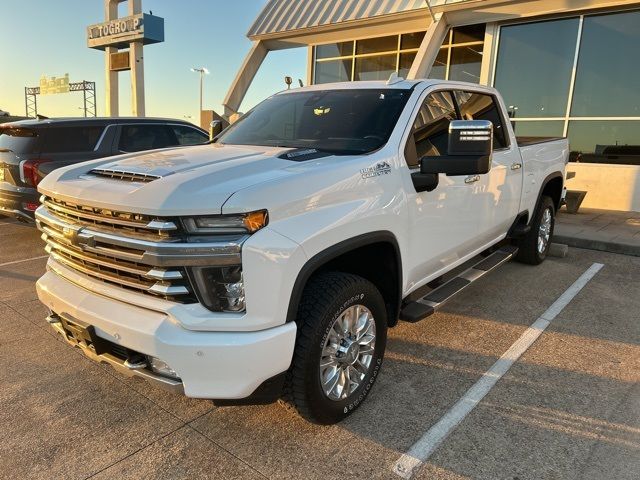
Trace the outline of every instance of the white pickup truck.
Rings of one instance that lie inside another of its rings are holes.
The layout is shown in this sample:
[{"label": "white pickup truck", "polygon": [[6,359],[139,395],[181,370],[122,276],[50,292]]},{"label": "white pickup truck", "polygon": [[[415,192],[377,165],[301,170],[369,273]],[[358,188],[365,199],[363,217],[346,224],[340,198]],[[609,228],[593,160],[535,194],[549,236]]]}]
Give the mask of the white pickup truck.
[{"label": "white pickup truck", "polygon": [[357,82],[312,86],[279,93],[265,100],[207,145],[166,149],[101,159],[56,170],[39,184],[43,204],[35,214],[50,256],[46,273],[37,283],[38,298],[52,311],[47,321],[70,343],[92,358],[192,397],[213,399],[224,404],[263,403],[282,398],[308,420],[328,424],[347,417],[364,401],[381,369],[388,330],[400,320],[416,322],[435,312],[446,300],[489,271],[513,257],[530,264],[540,264],[548,253],[556,210],[561,206],[568,145],[565,139],[516,139],[500,95],[493,89],[471,84],[432,80],[408,81],[396,78],[386,82]]}]

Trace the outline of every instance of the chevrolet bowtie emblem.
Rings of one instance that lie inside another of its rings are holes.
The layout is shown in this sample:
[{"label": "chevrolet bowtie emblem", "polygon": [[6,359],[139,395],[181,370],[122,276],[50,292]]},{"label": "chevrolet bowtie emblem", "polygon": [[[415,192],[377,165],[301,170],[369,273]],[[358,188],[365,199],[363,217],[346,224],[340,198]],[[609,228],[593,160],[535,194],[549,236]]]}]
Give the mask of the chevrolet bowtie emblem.
[{"label": "chevrolet bowtie emblem", "polygon": [[72,245],[79,248],[84,249],[84,247],[91,247],[95,246],[95,238],[81,227],[65,226],[62,231],[63,235],[68,242]]}]

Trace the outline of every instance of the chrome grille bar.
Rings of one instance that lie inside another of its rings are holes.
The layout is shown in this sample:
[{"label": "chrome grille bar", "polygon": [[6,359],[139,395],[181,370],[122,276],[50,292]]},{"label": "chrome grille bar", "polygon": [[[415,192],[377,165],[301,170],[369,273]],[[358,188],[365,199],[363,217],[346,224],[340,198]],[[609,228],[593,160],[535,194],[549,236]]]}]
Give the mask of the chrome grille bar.
[{"label": "chrome grille bar", "polygon": [[[176,224],[168,219],[147,217],[143,215],[102,210],[59,201],[52,198],[44,198],[43,205],[36,212],[36,223],[46,244],[46,250],[54,262],[94,279],[124,288],[182,303],[197,302],[196,296],[191,287],[185,270],[187,266],[201,265],[218,266],[239,265],[241,261],[241,246],[248,236],[227,236],[216,242],[189,243],[181,241],[180,236],[168,242],[163,235],[173,231],[181,234]],[[148,233],[155,231],[155,236],[141,238],[135,233],[148,227]]]}]

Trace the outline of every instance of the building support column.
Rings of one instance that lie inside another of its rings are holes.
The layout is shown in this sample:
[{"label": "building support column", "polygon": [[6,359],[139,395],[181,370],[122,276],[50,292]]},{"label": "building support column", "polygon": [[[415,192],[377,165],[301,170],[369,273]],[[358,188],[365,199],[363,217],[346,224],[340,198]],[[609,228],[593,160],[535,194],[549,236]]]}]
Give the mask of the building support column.
[{"label": "building support column", "polygon": [[231,115],[238,113],[242,102],[258,70],[269,52],[263,41],[257,40],[253,45],[246,57],[231,86],[223,102],[224,112],[224,118],[229,119]]},{"label": "building support column", "polygon": [[445,14],[441,13],[436,13],[435,19],[428,28],[407,76],[408,79],[416,79],[427,78],[444,40],[445,40],[449,27]]},{"label": "building support column", "polygon": [[130,49],[129,53],[130,57],[131,81],[131,93],[132,115],[136,117],[144,117],[145,115],[144,71],[143,46],[142,42],[132,42],[130,45]]},{"label": "building support column", "polygon": [[[118,52],[117,48],[111,47],[107,47],[105,50],[105,98],[106,104],[105,115],[108,117],[119,117],[119,106],[118,102],[119,96],[119,88],[118,71],[110,71],[110,54]],[[105,21],[115,20],[118,16],[118,0],[110,0],[105,3]]]}]

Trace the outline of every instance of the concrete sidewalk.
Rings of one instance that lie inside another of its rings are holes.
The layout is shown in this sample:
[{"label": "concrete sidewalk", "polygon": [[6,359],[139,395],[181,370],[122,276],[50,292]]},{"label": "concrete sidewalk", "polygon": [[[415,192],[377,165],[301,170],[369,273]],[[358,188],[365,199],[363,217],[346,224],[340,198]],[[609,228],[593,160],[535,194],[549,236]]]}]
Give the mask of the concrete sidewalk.
[{"label": "concrete sidewalk", "polygon": [[640,212],[626,212],[583,208],[576,214],[568,214],[563,208],[559,211],[556,222],[553,241],[575,247],[597,250],[630,255],[640,256]]}]

